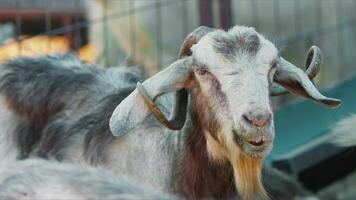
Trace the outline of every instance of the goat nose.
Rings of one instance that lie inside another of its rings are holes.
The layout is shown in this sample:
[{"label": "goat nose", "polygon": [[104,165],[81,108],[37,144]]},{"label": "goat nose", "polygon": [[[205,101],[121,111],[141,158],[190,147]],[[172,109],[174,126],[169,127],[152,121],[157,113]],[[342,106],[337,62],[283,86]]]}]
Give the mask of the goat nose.
[{"label": "goat nose", "polygon": [[243,116],[244,119],[249,123],[255,126],[259,127],[263,127],[267,125],[270,121],[272,117],[272,116],[271,112],[267,111],[250,111],[252,112],[245,113]]}]

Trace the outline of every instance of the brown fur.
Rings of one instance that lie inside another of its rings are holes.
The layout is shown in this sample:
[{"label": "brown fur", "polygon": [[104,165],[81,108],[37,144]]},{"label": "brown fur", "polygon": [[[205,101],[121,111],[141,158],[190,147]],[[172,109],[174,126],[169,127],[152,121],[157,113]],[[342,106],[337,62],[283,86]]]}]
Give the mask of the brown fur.
[{"label": "brown fur", "polygon": [[64,107],[61,105],[56,107],[50,108],[50,109],[45,106],[39,107],[42,109],[38,110],[31,109],[32,107],[26,105],[22,105],[17,101],[16,97],[8,96],[7,95],[4,99],[5,106],[12,110],[18,115],[27,119],[36,124],[38,124],[42,126],[46,124],[48,120],[49,116],[49,114],[56,113],[62,109]]},{"label": "brown fur", "polygon": [[248,156],[241,152],[236,161],[233,157],[234,160],[232,165],[233,165],[236,186],[238,189],[239,193],[243,198],[247,200],[251,199],[268,199],[268,196],[262,184],[261,178],[262,162],[262,158],[252,158]]},{"label": "brown fur", "polygon": [[[186,150],[183,154],[181,162],[181,171],[178,179],[181,187],[178,192],[189,199],[195,199],[211,197],[218,198],[227,198],[236,195],[233,177],[233,170],[229,162],[224,162],[222,163],[209,160],[206,143],[206,138],[203,131],[202,121],[197,112],[193,109],[191,114],[192,124],[191,132],[187,134],[186,143]],[[208,122],[212,124],[212,121]]]},{"label": "brown fur", "polygon": [[[178,181],[180,186],[178,193],[190,199],[195,199],[211,197],[218,198],[227,198],[237,196],[236,187],[240,196],[244,199],[264,199],[268,198],[261,181],[262,158],[253,158],[249,157],[240,151],[236,143],[227,145],[227,141],[218,134],[221,129],[213,110],[208,105],[207,98],[204,98],[198,87],[191,90],[192,101],[191,112],[190,114],[192,123],[190,131],[185,139],[185,151],[180,161],[181,167],[178,177]],[[216,146],[208,150],[207,143],[208,137]],[[224,148],[224,150],[214,153],[214,148]],[[210,135],[205,135],[204,127],[208,131]],[[211,89],[220,89],[217,85]],[[224,98],[223,94],[219,94],[221,98]],[[222,158],[217,158],[217,155]]]}]

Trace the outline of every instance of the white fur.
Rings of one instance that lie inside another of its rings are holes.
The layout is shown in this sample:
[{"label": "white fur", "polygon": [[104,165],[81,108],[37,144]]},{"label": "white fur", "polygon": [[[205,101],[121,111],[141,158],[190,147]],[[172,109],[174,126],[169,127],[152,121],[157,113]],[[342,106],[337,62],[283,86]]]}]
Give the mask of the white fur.
[{"label": "white fur", "polygon": [[[252,59],[247,55],[239,55],[233,62],[216,53],[213,48],[213,37],[217,34],[226,34],[220,31],[216,31],[205,35],[197,44],[192,47],[193,55],[199,63],[206,65],[210,71],[218,80],[221,85],[221,89],[227,97],[228,103],[222,107],[221,102],[215,100],[214,94],[210,93],[208,88],[211,88],[211,82],[207,79],[201,78],[197,75],[204,96],[212,100],[212,107],[216,107],[217,113],[221,121],[226,126],[231,126],[237,130],[245,129],[247,133],[244,137],[247,139],[258,141],[261,139],[271,141],[274,139],[274,133],[273,120],[263,135],[254,127],[246,126],[241,117],[245,113],[255,110],[265,110],[272,113],[269,96],[269,79],[268,74],[273,60],[278,60],[278,52],[275,46],[258,33],[256,33],[260,39],[261,47],[254,58]],[[255,32],[253,28],[238,26],[233,27],[227,34],[238,35],[247,32]],[[232,139],[231,132],[227,130],[228,138]],[[239,74],[229,75],[234,72]],[[228,125],[229,122],[233,124]]]},{"label": "white fur", "polygon": [[333,129],[332,128],[332,133],[334,137],[332,142],[337,145],[346,147],[348,146],[352,146],[356,145],[356,114],[352,114],[352,115],[341,120],[337,122],[337,123]]},{"label": "white fur", "polygon": [[162,193],[158,193],[150,188],[134,182],[124,176],[117,177],[108,171],[101,169],[91,167],[60,163],[53,161],[47,161],[40,159],[26,159],[26,160],[7,163],[7,167],[0,171],[0,199],[25,200],[46,200],[50,199],[63,200],[68,200],[109,199],[113,200],[140,199],[175,199]]},{"label": "white fur", "polygon": [[170,191],[172,182],[171,177],[173,164],[173,160],[176,156],[178,152],[177,145],[177,138],[178,134],[160,127],[152,127],[145,125],[138,127],[132,131],[132,133],[126,135],[122,138],[118,139],[111,145],[110,149],[107,153],[109,157],[108,162],[106,167],[108,168],[116,174],[121,175],[130,175],[132,179],[165,191]]},{"label": "white fur", "polygon": [[13,140],[12,135],[17,124],[16,124],[18,120],[16,116],[10,111],[9,111],[5,102],[5,101],[1,95],[0,98],[0,156],[1,160],[0,165],[0,170],[2,164],[5,164],[9,162],[13,162],[16,158],[17,152],[16,146],[17,145],[13,144]]}]

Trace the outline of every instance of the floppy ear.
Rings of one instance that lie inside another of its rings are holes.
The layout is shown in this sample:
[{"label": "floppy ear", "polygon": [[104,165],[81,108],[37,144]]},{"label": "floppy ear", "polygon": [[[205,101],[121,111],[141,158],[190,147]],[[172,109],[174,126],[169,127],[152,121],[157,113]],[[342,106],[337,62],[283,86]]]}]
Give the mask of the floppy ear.
[{"label": "floppy ear", "polygon": [[[147,80],[142,84],[138,83],[136,89],[116,107],[110,120],[110,129],[115,136],[121,136],[127,133],[136,126],[144,121],[147,116],[152,112],[158,121],[168,128],[174,130],[178,130],[183,127],[186,119],[186,115],[188,100],[188,94],[184,87],[185,83],[189,77],[190,68],[192,60],[190,47],[195,44],[205,35],[214,29],[202,26],[197,28],[185,38],[180,48],[179,57],[181,60],[176,61],[167,68],[156,75]],[[172,91],[176,91],[173,108],[169,119],[167,119],[154,102],[157,97],[161,95]]]},{"label": "floppy ear", "polygon": [[[274,78],[274,82],[284,87],[288,91],[299,96],[303,96],[316,102],[326,106],[332,108],[339,106],[341,102],[339,99],[337,99],[326,97],[320,93],[314,85],[311,80],[317,75],[322,59],[322,54],[319,48],[314,46],[309,50],[306,63],[308,68],[305,73],[300,69],[281,57],[280,62],[275,74]],[[285,90],[279,87],[274,85],[272,89],[273,90],[272,95],[277,94],[281,94],[285,93]]]},{"label": "floppy ear", "polygon": [[151,112],[151,110],[148,104],[147,99],[152,99],[152,102],[158,97],[163,94],[170,92],[179,90],[184,88],[185,82],[189,77],[189,69],[191,61],[191,57],[187,57],[171,64],[169,67],[143,82],[142,85],[138,84],[140,86],[144,88],[144,93],[143,95],[138,87],[116,107],[110,119],[110,129],[115,136],[121,136],[127,133],[140,123],[142,123]]}]

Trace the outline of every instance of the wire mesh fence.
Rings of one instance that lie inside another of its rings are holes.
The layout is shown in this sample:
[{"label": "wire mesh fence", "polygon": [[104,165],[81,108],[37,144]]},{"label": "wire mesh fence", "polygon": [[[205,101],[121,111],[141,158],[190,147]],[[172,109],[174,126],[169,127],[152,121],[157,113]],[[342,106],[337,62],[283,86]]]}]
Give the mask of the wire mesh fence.
[{"label": "wire mesh fence", "polygon": [[[63,0],[59,1],[51,0],[0,0],[0,39],[2,43],[0,49],[3,59],[16,55],[35,54],[39,52],[66,51],[75,51],[89,62],[95,61],[104,66],[118,65],[123,62],[141,66],[151,74],[155,73],[175,59],[180,43],[189,32],[199,25],[204,25],[226,29],[236,24],[252,26],[283,49],[282,54],[300,66],[304,64],[304,56],[309,46],[315,44],[321,47],[325,53],[325,61],[321,75],[317,81],[322,86],[327,86],[354,74],[355,70],[353,53],[355,49],[355,40],[356,0],[198,0]],[[37,43],[25,43],[40,36],[49,38],[41,43],[42,49],[38,50]],[[6,53],[11,43],[16,44],[16,52]],[[57,36],[64,37],[58,40]]]}]

